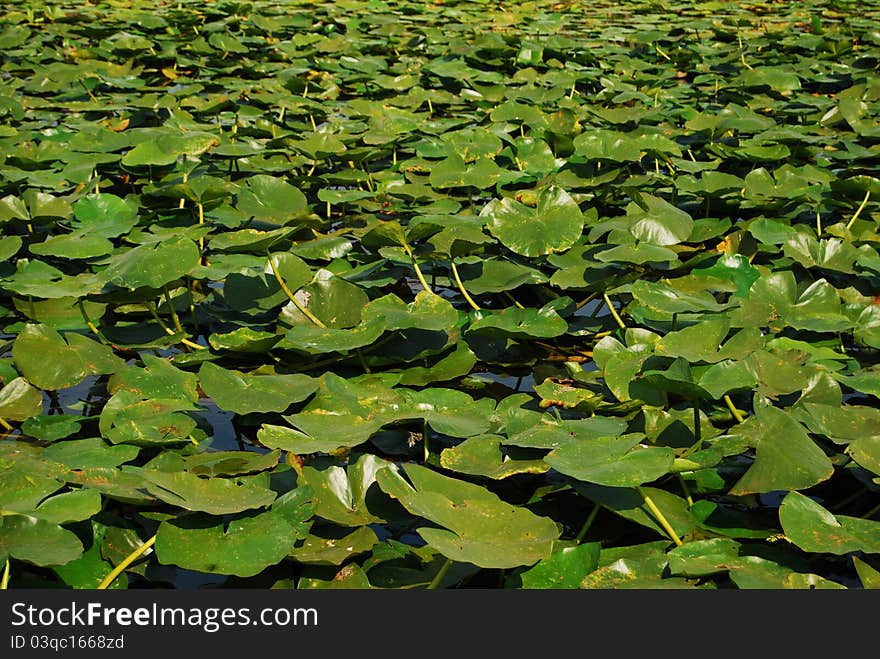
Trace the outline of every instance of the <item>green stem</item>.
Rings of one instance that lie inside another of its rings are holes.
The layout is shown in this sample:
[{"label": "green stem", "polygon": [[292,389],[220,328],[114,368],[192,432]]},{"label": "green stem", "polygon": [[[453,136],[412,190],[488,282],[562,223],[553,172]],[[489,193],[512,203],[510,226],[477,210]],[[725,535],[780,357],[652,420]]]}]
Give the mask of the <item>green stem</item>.
[{"label": "green stem", "polygon": [[423,450],[423,455],[424,463],[427,464],[430,455],[429,450],[429,428],[427,420],[423,420],[423,430],[422,434]]},{"label": "green stem", "polygon": [[576,310],[579,310],[595,298],[598,292],[593,292],[585,298],[576,304]]},{"label": "green stem", "polygon": [[[171,313],[171,319],[174,323],[174,326],[180,334],[187,334],[180,322],[180,318],[174,309],[174,305],[171,301],[171,296],[167,287],[162,289],[162,293],[165,297],[165,302],[168,306],[168,309]],[[183,338],[179,341],[184,345],[197,350],[205,350],[205,346],[199,344],[186,338]]]},{"label": "green stem", "polygon": [[450,568],[453,562],[452,560],[447,558],[446,561],[440,569],[427,587],[427,589],[437,589]]},{"label": "green stem", "polygon": [[694,432],[695,444],[700,447],[702,443],[701,427],[700,416],[700,408],[698,400],[695,400],[693,405],[694,427]]},{"label": "green stem", "polygon": [[870,189],[868,189],[863,200],[860,205],[857,209],[855,213],[846,226],[846,229],[849,230],[857,219],[866,205],[870,197]]},{"label": "green stem", "polygon": [[13,430],[13,426],[8,423],[3,417],[0,417],[0,426],[2,426],[7,432],[11,432]]},{"label": "green stem", "polygon": [[627,329],[625,324],[619,315],[611,301],[607,293],[603,293],[603,298],[607,305],[611,314],[615,320],[618,325],[620,329]]},{"label": "green stem", "polygon": [[149,549],[156,542],[156,534],[151,537],[131,553],[112,570],[102,581],[97,587],[97,589],[107,589],[117,577],[120,574],[132,563]]},{"label": "green stem", "polygon": [[10,565],[10,561],[7,557],[5,564],[5,567],[3,572],[2,579],[0,579],[0,590],[7,590],[10,578],[10,572],[11,568]]},{"label": "green stem", "polygon": [[677,546],[682,546],[683,543],[666,518],[647,493],[639,486],[638,490],[646,505],[662,527]]},{"label": "green stem", "polygon": [[[198,242],[200,257],[200,265],[207,265],[207,262],[205,254],[205,240],[203,235],[198,238]],[[197,201],[198,218],[198,222],[200,226],[204,224],[204,210],[203,205],[200,200],[198,203]]]},{"label": "green stem", "polygon": [[871,518],[874,514],[880,511],[880,503],[872,508],[862,516],[861,515],[862,519],[867,519]]},{"label": "green stem", "polygon": [[724,395],[723,399],[728,408],[738,423],[744,423],[744,418],[741,412],[737,409],[728,395]]},{"label": "green stem", "polygon": [[164,299],[169,309],[174,326],[179,333],[186,334],[183,328],[178,315],[175,310],[167,286],[163,288],[163,293]]},{"label": "green stem", "polygon": [[689,507],[693,506],[694,502],[690,490],[681,474],[677,474],[679,481]]},{"label": "green stem", "polygon": [[[177,333],[167,326],[167,325],[160,317],[153,302],[148,302],[144,304],[147,309],[162,328],[169,336],[175,336]],[[180,343],[194,349],[201,350],[207,349],[205,347],[190,340],[185,337],[180,339]]]},{"label": "green stem", "polygon": [[525,307],[518,301],[517,301],[509,291],[504,291],[504,295],[518,308],[520,309],[524,309]]},{"label": "green stem", "polygon": [[480,311],[480,308],[471,297],[466,290],[460,278],[454,258],[451,258],[450,261],[454,278],[457,285],[464,298],[475,311]]},{"label": "green stem", "polygon": [[355,349],[355,353],[359,360],[362,368],[366,374],[370,374],[371,371],[365,359],[361,350]]},{"label": "green stem", "polygon": [[88,315],[82,300],[78,298],[77,302],[77,306],[84,321],[91,332],[97,336],[102,343],[109,345],[110,343],[93,322]]},{"label": "green stem", "polygon": [[289,299],[297,308],[305,316],[314,324],[319,328],[326,329],[326,325],[304,306],[295,296],[292,291],[288,288],[280,274],[271,255],[267,252],[268,261],[272,271],[279,285]]},{"label": "green stem", "polygon": [[575,538],[576,542],[580,544],[586,536],[589,530],[597,516],[601,508],[600,504],[596,503]]},{"label": "green stem", "polygon": [[418,265],[413,252],[411,248],[408,244],[404,243],[403,248],[409,257],[411,261],[418,279],[424,290],[430,293],[435,294],[426,281],[422,272]]}]

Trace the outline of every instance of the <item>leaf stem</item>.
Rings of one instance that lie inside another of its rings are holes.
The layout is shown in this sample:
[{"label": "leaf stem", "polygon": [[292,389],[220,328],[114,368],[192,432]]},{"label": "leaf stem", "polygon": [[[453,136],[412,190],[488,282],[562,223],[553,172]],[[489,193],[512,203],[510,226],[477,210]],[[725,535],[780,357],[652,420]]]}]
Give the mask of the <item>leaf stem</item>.
[{"label": "leaf stem", "polygon": [[132,563],[149,549],[156,542],[156,535],[154,535],[146,541],[121,561],[102,581],[97,587],[97,589],[107,589],[117,577],[120,574]]},{"label": "leaf stem", "polygon": [[743,423],[745,419],[743,417],[741,412],[737,409],[728,395],[724,395],[723,399],[728,408],[738,423]]},{"label": "leaf stem", "polygon": [[753,67],[748,64],[745,59],[741,36],[742,35],[738,34],[738,40],[740,51],[740,59],[742,64],[749,70],[753,70]]},{"label": "leaf stem", "polygon": [[413,252],[411,248],[408,244],[404,243],[403,248],[411,260],[413,266],[417,277],[424,290],[430,293],[435,294],[425,279],[423,274],[416,260]]},{"label": "leaf stem", "polygon": [[102,343],[109,345],[110,341],[106,339],[102,333],[92,321],[88,315],[83,303],[82,299],[78,299],[76,304],[84,321],[91,332],[97,336]]},{"label": "leaf stem", "polygon": [[508,291],[504,291],[504,294],[516,307],[520,309],[524,309],[525,308],[519,301],[514,298],[512,294]]},{"label": "leaf stem", "polygon": [[429,428],[427,420],[423,420],[423,430],[422,434],[423,450],[423,455],[424,463],[427,465],[430,454],[429,439]]},{"label": "leaf stem", "polygon": [[450,568],[453,562],[452,560],[447,558],[445,562],[429,584],[428,583],[427,589],[437,589]]},{"label": "leaf stem", "polygon": [[267,252],[268,261],[272,271],[279,285],[289,299],[297,308],[304,315],[314,324],[320,328],[325,329],[326,325],[319,319],[301,303],[287,286],[280,274],[271,255]]},{"label": "leaf stem", "polygon": [[169,308],[170,313],[175,327],[180,334],[185,334],[185,332],[180,321],[179,317],[174,308],[167,286],[163,288],[163,293],[164,299]]},{"label": "leaf stem", "polygon": [[0,590],[7,590],[10,578],[10,570],[11,570],[9,557],[5,560],[5,565],[2,577],[0,580]]},{"label": "leaf stem", "polygon": [[576,536],[575,540],[578,544],[582,543],[598,514],[601,508],[601,504],[596,503]]},{"label": "leaf stem", "polygon": [[669,536],[677,546],[682,546],[683,543],[666,518],[647,493],[639,486],[638,490],[648,508]]},{"label": "leaf stem", "polygon": [[13,426],[8,423],[3,417],[0,417],[0,426],[2,426],[7,432],[11,432],[13,430]]},{"label": "leaf stem", "polygon": [[680,472],[677,476],[689,507],[693,506],[694,502],[690,490]]},{"label": "leaf stem", "polygon": [[615,320],[618,325],[620,329],[627,329],[625,324],[616,310],[607,293],[603,293],[603,298],[607,305],[611,314]]},{"label": "leaf stem", "polygon": [[846,226],[846,229],[849,231],[853,224],[860,215],[862,211],[865,207],[870,198],[870,188],[866,192],[865,196],[855,213]]},{"label": "leaf stem", "polygon": [[[162,320],[157,311],[153,302],[147,302],[145,306],[164,331],[170,336],[176,336],[176,332],[167,326],[167,324]],[[180,339],[180,343],[181,343],[193,349],[202,350],[206,349],[206,347],[192,341],[185,337]]]},{"label": "leaf stem", "polygon": [[579,310],[595,298],[598,292],[592,292],[585,298],[576,304],[576,310]]},{"label": "leaf stem", "polygon": [[458,287],[463,296],[470,306],[476,311],[480,311],[480,308],[471,297],[466,290],[460,278],[454,258],[450,259],[453,276]]},{"label": "leaf stem", "polygon": [[[201,265],[206,265],[206,258],[204,253],[205,247],[205,240],[203,235],[198,238],[198,243],[200,254],[200,261]],[[198,222],[200,226],[204,224],[204,208],[202,203],[199,201],[197,202],[198,218]]]}]

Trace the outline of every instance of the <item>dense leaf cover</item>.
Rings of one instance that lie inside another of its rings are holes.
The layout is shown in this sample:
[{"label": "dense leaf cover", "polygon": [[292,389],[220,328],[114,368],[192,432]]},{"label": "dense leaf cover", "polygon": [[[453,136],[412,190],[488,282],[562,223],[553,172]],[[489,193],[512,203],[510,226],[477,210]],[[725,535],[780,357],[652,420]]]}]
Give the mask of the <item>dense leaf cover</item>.
[{"label": "dense leaf cover", "polygon": [[[880,585],[880,214],[880,17],[877,2],[523,2],[372,0],[253,2],[10,1],[0,17],[0,416],[0,566],[10,587],[190,587],[204,585],[298,588],[506,587],[511,588],[842,588]],[[120,575],[106,578],[127,556],[137,557]]]}]

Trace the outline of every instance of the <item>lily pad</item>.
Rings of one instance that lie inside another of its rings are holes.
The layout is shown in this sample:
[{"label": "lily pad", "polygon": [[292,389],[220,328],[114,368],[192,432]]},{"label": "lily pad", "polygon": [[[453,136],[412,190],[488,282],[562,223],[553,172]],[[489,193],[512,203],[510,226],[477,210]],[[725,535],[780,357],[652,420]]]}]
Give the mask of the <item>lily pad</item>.
[{"label": "lily pad", "polygon": [[397,470],[383,469],[376,475],[379,486],[411,512],[439,524],[443,529],[422,527],[418,532],[428,544],[453,560],[469,562],[485,567],[507,568],[530,564],[550,556],[554,540],[559,537],[559,531],[550,519],[537,516],[526,509],[507,504],[483,488],[458,480],[443,476],[419,465],[406,465],[405,472],[414,485],[409,484]]},{"label": "lily pad", "polygon": [[203,389],[217,404],[220,408],[242,414],[257,412],[284,412],[292,403],[304,400],[317,389],[317,383],[308,375],[248,375],[237,371],[225,369],[207,361],[200,367],[199,380]]},{"label": "lily pad", "polygon": [[489,202],[480,213],[485,218],[490,232],[512,251],[523,256],[534,257],[567,250],[580,238],[584,223],[584,217],[578,205],[566,191],[557,187],[551,186],[536,192],[533,207],[507,197]]}]

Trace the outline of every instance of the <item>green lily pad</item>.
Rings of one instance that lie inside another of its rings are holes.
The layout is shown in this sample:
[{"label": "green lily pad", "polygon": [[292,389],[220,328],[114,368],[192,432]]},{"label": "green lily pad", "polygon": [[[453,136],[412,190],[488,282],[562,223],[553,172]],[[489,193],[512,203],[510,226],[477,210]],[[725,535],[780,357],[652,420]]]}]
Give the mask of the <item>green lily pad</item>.
[{"label": "green lily pad", "polygon": [[257,412],[283,412],[293,403],[307,399],[317,388],[317,383],[309,376],[300,374],[286,375],[252,375],[222,368],[210,362],[206,362],[200,367],[199,380],[204,392],[213,399],[220,408],[242,414]]},{"label": "green lily pad", "polygon": [[210,477],[223,476],[235,476],[253,473],[257,473],[274,468],[279,463],[280,451],[271,451],[263,454],[250,451],[209,451],[186,457],[183,461],[185,470],[197,475]]},{"label": "green lily pad", "polygon": [[[228,522],[203,514],[187,515],[163,521],[156,535],[155,552],[160,563],[177,565],[183,568],[203,572],[250,577],[284,560],[298,539],[305,537],[304,523],[311,515],[311,507],[301,502],[284,514],[274,509],[257,514],[237,516]],[[303,487],[303,493],[298,499],[309,496]]]},{"label": "green lily pad", "polygon": [[[113,569],[113,565],[102,557],[102,544],[106,535],[108,526],[92,521],[92,544],[83,553],[80,557],[61,566],[55,566],[53,570],[65,584],[75,589],[96,589]],[[124,571],[109,585],[107,589],[124,590],[128,587],[128,578]]]},{"label": "green lily pad", "polygon": [[199,264],[199,248],[193,241],[185,237],[178,237],[151,244],[141,245],[112,257],[102,275],[105,280],[117,286],[133,290],[143,287],[158,288],[177,280],[193,271]]},{"label": "green lily pad", "polygon": [[[81,422],[88,417],[73,415],[39,415],[28,418],[22,425],[21,429],[23,434],[44,441],[50,442],[65,438],[75,434],[81,430]],[[7,418],[13,418],[6,415],[1,415]]]},{"label": "green lily pad", "polygon": [[10,557],[39,566],[50,566],[63,565],[78,558],[83,553],[83,545],[74,533],[54,523],[32,515],[9,514],[0,516],[0,561],[6,562]]},{"label": "green lily pad", "polygon": [[227,333],[219,333],[211,334],[208,338],[209,345],[215,350],[221,351],[226,350],[235,352],[254,353],[265,353],[277,344],[282,338],[278,335],[270,332],[256,331],[246,327],[242,327]]},{"label": "green lily pad", "polygon": [[600,548],[600,543],[585,543],[571,547],[564,547],[555,552],[549,557],[541,560],[532,567],[520,574],[524,589],[578,589],[585,576],[598,567]]},{"label": "green lily pad", "polygon": [[22,374],[33,384],[43,389],[56,390],[76,385],[89,375],[111,373],[123,367],[124,361],[115,355],[110,348],[77,334],[71,333],[63,336],[51,327],[45,325],[29,324],[18,335],[13,345],[13,357]]},{"label": "green lily pad", "polygon": [[0,417],[13,421],[23,421],[39,414],[42,410],[42,394],[23,377],[17,377],[6,384],[0,391]]},{"label": "green lily pad", "polygon": [[307,466],[303,467],[301,479],[314,491],[315,514],[341,525],[353,527],[385,521],[369,511],[366,500],[368,490],[375,481],[377,472],[391,464],[370,454],[365,454],[346,469],[332,466],[324,470],[320,470]]},{"label": "green lily pad", "polygon": [[42,454],[44,459],[58,462],[73,470],[80,470],[92,468],[113,468],[130,461],[137,457],[140,449],[135,446],[121,444],[114,446],[108,445],[102,438],[84,438],[58,442],[45,448]]},{"label": "green lily pad", "polygon": [[731,489],[729,493],[737,495],[785,490],[805,489],[830,478],[834,471],[831,461],[807,434],[805,430],[792,416],[773,406],[757,408],[755,420],[744,432],[756,448],[755,461]]},{"label": "green lily pad", "polygon": [[588,483],[576,483],[574,489],[607,510],[625,519],[650,529],[663,537],[667,537],[667,533],[645,502],[644,495],[649,496],[662,513],[675,532],[680,536],[685,536],[697,526],[698,521],[691,512],[686,500],[668,491],[654,487],[628,488],[609,487]]},{"label": "green lily pad", "polygon": [[564,334],[568,328],[567,323],[557,313],[555,304],[551,303],[539,309],[528,308],[508,307],[500,311],[494,311],[484,310],[472,312],[473,320],[469,328],[469,332],[477,332],[483,330],[496,330],[512,336],[539,338],[551,338]]},{"label": "green lily pad", "polygon": [[564,190],[553,185],[536,192],[534,206],[528,206],[508,197],[492,201],[483,208],[480,216],[487,218],[487,225],[491,233],[512,251],[523,256],[534,257],[564,251],[572,246],[580,238],[584,223],[584,217],[574,199]]},{"label": "green lily pad", "polygon": [[145,368],[131,366],[116,372],[109,378],[107,387],[109,393],[114,394],[121,390],[149,399],[174,399],[179,398],[194,403],[198,401],[198,379],[196,375],[176,368],[169,360],[144,353],[141,358]]},{"label": "green lily pad", "polygon": [[424,527],[417,530],[427,543],[452,560],[470,562],[480,566],[504,569],[529,564],[550,556],[554,540],[559,537],[559,530],[550,519],[538,516],[523,508],[509,505],[484,488],[438,474],[424,467],[410,464],[403,469],[414,485],[409,484],[398,471],[388,468],[377,472],[378,485],[411,512],[444,527],[440,529]]},{"label": "green lily pad", "polygon": [[326,538],[313,535],[307,536],[303,544],[293,549],[290,554],[298,563],[317,565],[340,565],[350,558],[370,551],[378,542],[378,538],[373,530],[368,527],[360,527],[340,538]]},{"label": "green lily pad", "polygon": [[611,487],[633,487],[655,480],[670,471],[675,453],[670,447],[657,447],[635,448],[644,437],[638,433],[616,437],[598,438],[582,442],[564,444],[550,452],[544,459],[548,464],[559,472],[577,479]]},{"label": "green lily pad", "polygon": [[260,221],[279,226],[285,225],[298,218],[308,205],[305,195],[296,187],[279,178],[263,174],[259,174],[246,179],[237,196],[237,208],[248,216]]},{"label": "green lily pad", "polygon": [[51,497],[45,500],[35,509],[33,514],[42,519],[59,525],[88,519],[99,512],[103,506],[100,494],[95,490],[81,489],[62,493]]},{"label": "green lily pad", "polygon": [[458,314],[454,307],[446,300],[441,297],[421,290],[416,296],[413,303],[406,304],[395,295],[389,294],[369,302],[364,308],[362,316],[366,322],[374,317],[384,318],[384,327],[388,330],[407,329],[414,328],[432,331],[450,330],[458,323]]},{"label": "green lily pad", "polygon": [[138,473],[149,483],[148,488],[149,492],[166,503],[194,511],[201,511],[216,515],[235,513],[250,509],[263,507],[272,503],[276,497],[275,492],[267,489],[253,478],[243,477],[233,479],[217,478],[203,478],[188,472],[168,472],[146,469],[141,469]]},{"label": "green lily pad", "polygon": [[91,235],[106,238],[111,238],[127,234],[138,222],[138,207],[134,200],[130,198],[122,199],[112,194],[103,193],[83,196],[73,204],[73,211],[76,222],[76,228]]},{"label": "green lily pad", "polygon": [[677,244],[686,240],[690,234],[693,226],[693,221],[690,215],[662,199],[651,195],[640,194],[641,204],[631,203],[627,208],[627,216],[632,223],[630,231],[635,238],[653,245],[665,246]]},{"label": "green lily pad", "polygon": [[840,555],[855,551],[863,551],[867,553],[880,553],[880,522],[853,517],[835,515],[808,497],[797,492],[789,492],[779,508],[779,519],[786,537],[793,543],[807,552],[828,553]]},{"label": "green lily pad", "polygon": [[188,441],[190,435],[196,426],[196,420],[183,412],[200,409],[184,398],[161,399],[157,398],[144,399],[142,395],[123,389],[114,394],[107,402],[101,412],[99,420],[99,428],[102,436],[115,444],[123,443],[146,446],[153,445],[173,444]]},{"label": "green lily pad", "polygon": [[538,474],[548,471],[549,466],[541,460],[525,460],[511,459],[501,451],[501,446],[504,441],[503,437],[492,435],[482,435],[469,438],[455,447],[444,449],[440,456],[440,463],[444,468],[461,473],[492,478],[498,480],[517,474],[529,473]]}]

